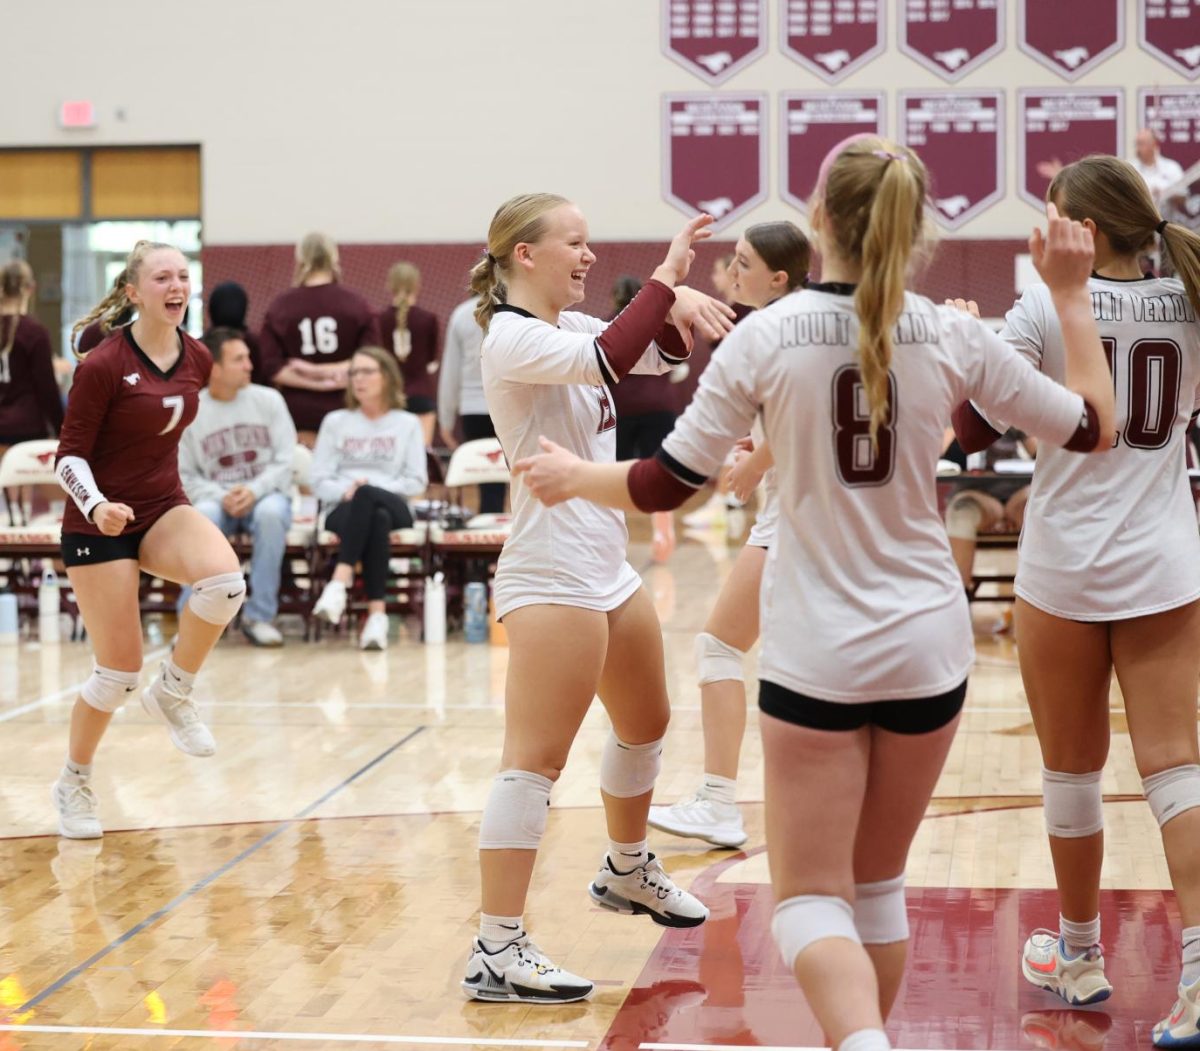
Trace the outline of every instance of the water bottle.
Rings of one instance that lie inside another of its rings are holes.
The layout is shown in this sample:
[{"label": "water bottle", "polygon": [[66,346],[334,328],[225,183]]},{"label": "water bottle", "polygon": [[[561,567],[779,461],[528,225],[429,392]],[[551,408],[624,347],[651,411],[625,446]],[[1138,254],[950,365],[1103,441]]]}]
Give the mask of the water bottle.
[{"label": "water bottle", "polygon": [[466,643],[485,643],[489,640],[487,586],[482,582],[471,582],[466,585],[464,597],[464,627]]},{"label": "water bottle", "polygon": [[446,603],[444,575],[439,572],[425,579],[424,604],[424,643],[429,644],[444,644],[446,635]]},{"label": "water bottle", "polygon": [[18,601],[16,595],[10,592],[0,593],[0,646],[17,645],[19,634]]},{"label": "water bottle", "polygon": [[39,640],[43,643],[58,643],[60,639],[60,602],[58,578],[54,570],[48,567],[43,570],[38,592],[39,626]]}]

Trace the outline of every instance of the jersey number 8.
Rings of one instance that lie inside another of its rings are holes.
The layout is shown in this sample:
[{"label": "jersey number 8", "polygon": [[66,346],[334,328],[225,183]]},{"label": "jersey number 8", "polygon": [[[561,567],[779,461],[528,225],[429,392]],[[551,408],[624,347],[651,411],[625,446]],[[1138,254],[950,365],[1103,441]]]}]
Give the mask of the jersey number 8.
[{"label": "jersey number 8", "polygon": [[303,318],[298,325],[301,338],[301,353],[307,357],[318,353],[329,354],[338,351],[337,318],[323,316],[315,319]]},{"label": "jersey number 8", "polygon": [[887,421],[877,429],[876,443],[872,443],[870,433],[870,410],[866,392],[857,366],[847,365],[838,369],[833,378],[832,396],[833,446],[839,479],[843,485],[854,488],[885,485],[890,481],[894,470],[896,449],[895,428],[898,411],[897,384],[893,372],[888,372],[888,402],[890,409]]},{"label": "jersey number 8", "polygon": [[[1177,344],[1170,339],[1148,338],[1136,340],[1129,349],[1127,357],[1127,408],[1124,435],[1118,432],[1113,441],[1114,448],[1123,439],[1130,448],[1149,450],[1162,448],[1168,443],[1178,411],[1182,372],[1182,354]],[[1103,337],[1101,341],[1113,376],[1114,390],[1118,389],[1117,376],[1117,341],[1111,337]]]}]

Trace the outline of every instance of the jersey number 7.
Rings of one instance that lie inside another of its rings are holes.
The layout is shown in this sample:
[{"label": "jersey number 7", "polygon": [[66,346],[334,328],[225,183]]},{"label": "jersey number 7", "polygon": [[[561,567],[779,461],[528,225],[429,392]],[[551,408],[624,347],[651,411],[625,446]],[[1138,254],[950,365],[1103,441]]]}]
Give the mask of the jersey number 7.
[{"label": "jersey number 7", "polygon": [[[1123,436],[1119,430],[1113,441],[1114,447],[1123,439],[1130,448],[1151,450],[1162,448],[1168,443],[1178,411],[1182,373],[1182,353],[1175,341],[1159,338],[1137,339],[1131,346],[1125,359],[1127,388],[1128,392],[1125,430]],[[1102,343],[1113,379],[1114,391],[1119,390],[1117,367],[1117,340],[1111,337],[1102,337]]]},{"label": "jersey number 7", "polygon": [[175,428],[181,419],[184,409],[184,397],[177,395],[163,397],[162,401],[163,407],[170,410],[171,414],[168,422],[158,435],[165,435]]}]

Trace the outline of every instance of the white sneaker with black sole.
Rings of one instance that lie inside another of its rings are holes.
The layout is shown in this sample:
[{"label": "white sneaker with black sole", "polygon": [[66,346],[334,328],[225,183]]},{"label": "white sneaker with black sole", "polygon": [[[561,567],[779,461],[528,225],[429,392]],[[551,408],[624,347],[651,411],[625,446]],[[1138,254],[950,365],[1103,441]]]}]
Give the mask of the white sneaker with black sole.
[{"label": "white sneaker with black sole", "polygon": [[678,836],[703,840],[720,847],[735,848],[745,843],[747,835],[744,829],[742,816],[736,804],[718,802],[698,792],[669,806],[650,806],[648,824],[652,827]]},{"label": "white sneaker with black sole", "polygon": [[647,862],[628,873],[619,873],[614,869],[610,858],[606,855],[603,865],[589,889],[591,898],[602,907],[625,914],[646,914],[658,925],[680,928],[694,927],[708,919],[708,909],[696,897],[676,886],[652,852]]},{"label": "white sneaker with black sole", "polygon": [[468,999],[492,1002],[520,1002],[538,1004],[562,1004],[586,999],[593,991],[593,984],[555,965],[525,934],[494,952],[487,951],[478,938],[474,939],[461,988]]},{"label": "white sneaker with black sole", "polygon": [[69,839],[97,839],[103,837],[103,830],[97,814],[98,799],[86,779],[72,780],[69,774],[63,774],[52,787],[52,799],[58,813],[58,826],[60,835]]}]

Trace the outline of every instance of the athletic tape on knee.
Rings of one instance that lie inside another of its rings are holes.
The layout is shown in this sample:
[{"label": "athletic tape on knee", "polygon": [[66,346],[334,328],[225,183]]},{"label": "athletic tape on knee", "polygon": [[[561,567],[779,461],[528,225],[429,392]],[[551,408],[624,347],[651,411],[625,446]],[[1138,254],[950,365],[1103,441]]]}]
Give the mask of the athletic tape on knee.
[{"label": "athletic tape on knee", "polygon": [[622,742],[611,731],[603,749],[600,770],[600,787],[606,794],[618,798],[632,798],[645,794],[653,789],[661,767],[662,739],[645,744],[632,745]]},{"label": "athletic tape on knee", "polygon": [[1151,775],[1142,781],[1144,794],[1160,827],[1187,810],[1200,806],[1200,766],[1190,764],[1176,767]]},{"label": "athletic tape on knee", "polygon": [[195,582],[188,603],[189,608],[199,618],[213,625],[224,626],[234,619],[246,596],[246,583],[241,571],[212,576]]},{"label": "athletic tape on knee", "polygon": [[1101,771],[1079,774],[1052,771],[1042,768],[1044,818],[1048,834],[1058,838],[1080,838],[1096,834],[1103,829],[1102,789],[1100,785]]},{"label": "athletic tape on knee", "polygon": [[983,517],[983,510],[977,501],[969,497],[960,495],[951,500],[946,511],[945,521],[947,534],[952,538],[966,540],[975,540]]},{"label": "athletic tape on knee", "polygon": [[101,712],[112,713],[119,709],[138,686],[140,676],[140,672],[128,672],[109,669],[95,663],[92,672],[81,688],[81,696],[88,705]]},{"label": "athletic tape on knee", "polygon": [[528,771],[506,770],[495,776],[480,822],[479,849],[537,849],[546,827],[552,782],[543,776]]},{"label": "athletic tape on knee", "polygon": [[787,899],[776,906],[771,925],[773,935],[785,965],[792,970],[799,954],[815,942],[829,938],[844,938],[861,945],[861,939],[854,923],[854,912],[850,904],[838,896],[802,895]]},{"label": "athletic tape on knee", "polygon": [[719,681],[744,681],[743,660],[745,652],[729,645],[710,633],[700,633],[695,639],[695,653],[700,686]]},{"label": "athletic tape on knee", "polygon": [[905,893],[905,875],[901,875],[891,879],[855,885],[856,898],[853,909],[855,925],[863,944],[888,944],[908,940],[909,934]]}]

